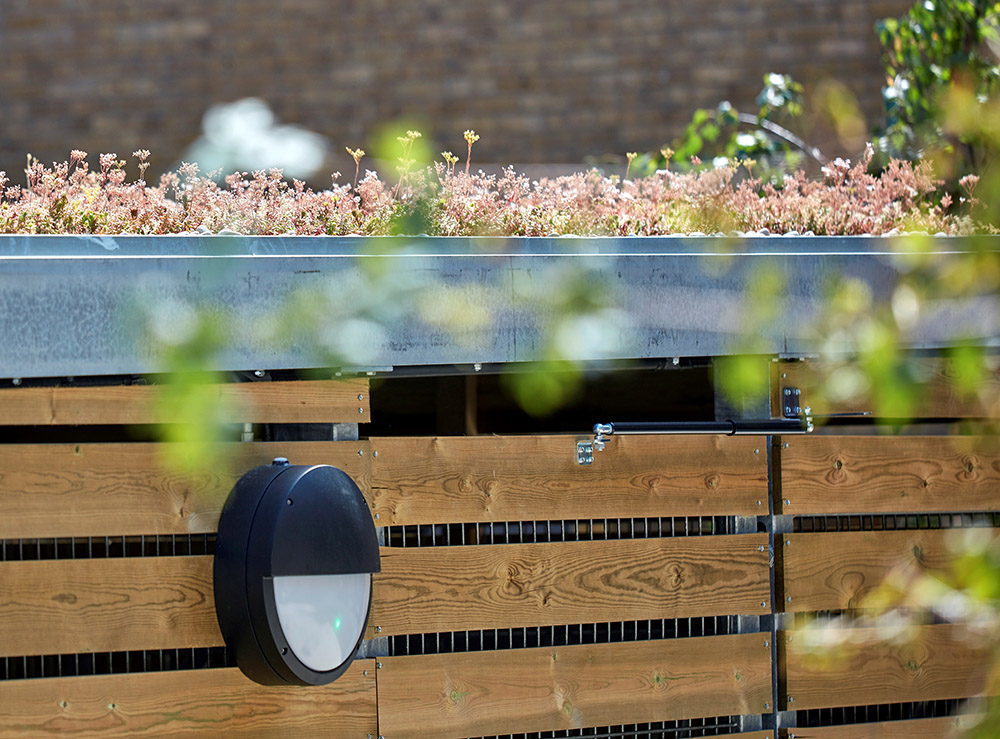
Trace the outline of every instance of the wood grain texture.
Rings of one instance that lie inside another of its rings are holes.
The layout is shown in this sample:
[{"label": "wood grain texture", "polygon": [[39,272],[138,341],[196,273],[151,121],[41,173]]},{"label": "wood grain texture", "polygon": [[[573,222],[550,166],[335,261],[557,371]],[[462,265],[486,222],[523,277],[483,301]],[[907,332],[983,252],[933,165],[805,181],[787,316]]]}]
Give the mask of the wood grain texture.
[{"label": "wood grain texture", "polygon": [[964,715],[960,716],[927,719],[855,724],[814,728],[795,728],[789,731],[794,733],[796,739],[898,739],[903,736],[912,739],[959,739],[982,719],[982,715]]},{"label": "wood grain texture", "polygon": [[680,436],[614,437],[589,467],[576,465],[575,436],[482,437],[372,439],[372,490],[375,512],[379,513],[382,525],[460,522],[621,517],[716,515],[755,515],[766,508],[767,468],[761,440],[750,437]]},{"label": "wood grain texture", "polygon": [[333,684],[320,687],[269,687],[250,682],[236,668],[11,681],[0,682],[0,739],[19,739],[69,734],[80,738],[131,737],[314,737],[353,739],[377,734],[374,660],[359,660]]},{"label": "wood grain texture", "polygon": [[750,634],[727,636],[453,654],[383,658],[378,677],[379,705],[379,731],[386,739],[427,737],[432,739],[553,730],[722,715],[761,713],[770,698],[770,649],[764,646],[765,635]]},{"label": "wood grain texture", "polygon": [[213,558],[209,556],[7,562],[0,563],[0,656],[216,646],[223,644],[215,613],[212,572]]},{"label": "wood grain texture", "polygon": [[477,629],[771,612],[760,604],[770,601],[767,534],[482,546],[382,548],[382,573],[376,574],[371,623],[380,626],[384,635]]},{"label": "wood grain texture", "polygon": [[781,452],[782,499],[789,501],[781,507],[781,513],[794,515],[862,513],[974,511],[1000,511],[1000,440],[996,437],[948,436],[926,437],[886,437],[811,436],[787,438],[788,447]]},{"label": "wood grain texture", "polygon": [[[961,370],[951,360],[941,357],[911,357],[906,360],[915,383],[914,389],[916,394],[912,415],[917,418],[1000,418],[1000,360],[996,357],[985,357],[982,377],[964,377]],[[779,362],[776,371],[776,381],[771,383],[772,416],[782,416],[782,406],[779,388],[796,387],[800,389],[802,405],[811,407],[814,414],[872,411],[876,416],[882,415],[879,403],[865,392],[849,398],[834,400],[826,396],[825,383],[838,372],[844,371],[845,366],[819,362]],[[963,386],[971,383],[977,390],[972,394],[964,392]],[[856,372],[858,367],[846,366],[847,371]]]},{"label": "wood grain texture", "polygon": [[990,637],[961,624],[913,626],[890,642],[885,633],[873,628],[830,630],[824,635],[824,647],[815,653],[804,649],[805,637],[794,632],[781,632],[778,639],[779,655],[779,670],[783,670],[786,682],[787,710],[792,710],[973,697],[983,692],[992,662]]},{"label": "wood grain texture", "polygon": [[789,534],[782,536],[784,596],[789,599],[783,605],[786,612],[796,612],[864,608],[866,599],[889,577],[897,590],[905,590],[915,577],[948,572],[954,559],[949,547],[949,541],[957,532],[946,530],[910,530],[854,532]]},{"label": "wood grain texture", "polygon": [[99,444],[0,445],[0,539],[11,538],[209,533],[216,530],[221,509],[237,478],[257,465],[269,464],[276,456],[284,456],[294,464],[330,464],[346,471],[368,497],[368,442],[278,442],[228,443],[215,445],[211,455],[216,462],[212,470],[191,473],[171,467],[168,443]]},{"label": "wood grain texture", "polygon": [[[153,385],[88,387],[24,387],[0,389],[0,425],[40,425],[153,424],[177,422],[178,418],[167,404],[161,402],[162,387]],[[234,383],[206,386],[213,390],[213,398],[219,401],[220,422],[247,423],[367,422],[370,415],[368,384],[366,377],[339,380]]]}]

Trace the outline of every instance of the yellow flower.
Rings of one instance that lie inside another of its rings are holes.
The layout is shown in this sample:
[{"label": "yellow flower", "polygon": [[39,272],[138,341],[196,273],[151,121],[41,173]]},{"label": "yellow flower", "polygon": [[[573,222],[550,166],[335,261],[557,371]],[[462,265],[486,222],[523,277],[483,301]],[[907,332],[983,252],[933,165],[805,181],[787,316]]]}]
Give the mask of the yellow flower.
[{"label": "yellow flower", "polygon": [[480,137],[476,134],[474,130],[470,129],[464,132],[463,136],[470,146],[474,143],[479,140]]}]

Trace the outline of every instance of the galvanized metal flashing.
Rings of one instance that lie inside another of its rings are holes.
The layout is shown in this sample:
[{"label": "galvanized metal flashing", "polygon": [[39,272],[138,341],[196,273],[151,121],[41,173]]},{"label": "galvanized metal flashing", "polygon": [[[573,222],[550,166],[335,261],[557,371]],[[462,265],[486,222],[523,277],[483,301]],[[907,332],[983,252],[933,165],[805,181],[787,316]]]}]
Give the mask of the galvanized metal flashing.
[{"label": "galvanized metal flashing", "polygon": [[[212,360],[217,370],[300,369],[329,366],[332,346],[346,364],[378,367],[523,362],[543,359],[554,344],[573,360],[716,356],[747,352],[788,356],[856,348],[815,332],[829,287],[848,278],[865,283],[876,301],[889,299],[917,253],[940,259],[974,250],[1000,251],[1000,240],[922,237],[922,242],[874,237],[638,238],[560,238],[76,236],[2,236],[0,246],[0,378],[143,374],[164,371],[159,342],[146,331],[151,314],[163,327],[182,322],[192,309],[210,309],[229,316],[227,344]],[[1000,347],[1000,297],[985,294],[923,306],[920,322],[904,337],[912,349],[938,349],[969,338],[987,347]],[[325,311],[317,326],[283,326],[265,333],[293,295]],[[751,288],[764,272],[780,277],[783,287],[777,311],[755,311]]]}]

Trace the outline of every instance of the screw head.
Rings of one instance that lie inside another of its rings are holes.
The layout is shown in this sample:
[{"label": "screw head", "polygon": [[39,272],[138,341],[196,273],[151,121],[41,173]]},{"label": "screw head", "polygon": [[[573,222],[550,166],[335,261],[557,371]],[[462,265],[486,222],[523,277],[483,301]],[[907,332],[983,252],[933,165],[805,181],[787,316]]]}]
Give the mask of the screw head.
[{"label": "screw head", "polygon": [[764,547],[761,545],[758,546],[758,551],[762,552],[764,551]]},{"label": "screw head", "polygon": [[[368,670],[364,670],[363,672],[363,676],[368,676]],[[370,733],[369,735],[368,734],[369,738],[371,737]]]},{"label": "screw head", "polygon": [[[765,608],[767,604],[766,601],[762,601],[760,605],[761,605],[762,609],[764,606]],[[766,642],[765,645],[766,647]]]},{"label": "screw head", "polygon": [[257,377],[259,378],[264,377],[265,373],[263,370],[255,370],[253,374]]},{"label": "screw head", "polygon": [[377,520],[379,520],[380,516],[380,514],[376,513],[374,515],[374,519]]},{"label": "screw head", "polygon": [[785,601],[790,603],[792,599],[791,596],[787,596]]},{"label": "screw head", "polygon": [[364,397],[363,394],[359,394],[357,397],[357,398],[359,401],[363,400]]},{"label": "screw head", "polygon": [[22,382],[21,378],[13,378],[11,383],[15,386],[20,386]]},{"label": "screw head", "polygon": [[[791,395],[791,390],[788,388],[787,387],[784,391],[784,395],[789,396]],[[784,373],[782,376],[783,378],[787,376]]]},{"label": "screw head", "polygon": [[379,669],[383,668],[382,667],[382,663],[381,662],[377,662],[376,664],[376,668]]},{"label": "screw head", "polygon": [[378,451],[376,450],[372,452],[372,456],[375,457],[379,456],[378,455]]},{"label": "screw head", "polygon": [[770,708],[769,703],[765,702],[764,705],[764,709],[766,709],[766,710]]},{"label": "screw head", "polygon": [[760,451],[759,448],[755,448],[754,453],[755,455],[759,455]]},{"label": "screw head", "polygon": [[787,373],[783,373],[785,372],[781,373],[781,377],[782,379],[786,379],[787,377]]},{"label": "screw head", "polygon": [[756,503],[758,507],[761,507],[762,505],[761,501],[759,500],[757,500]]},{"label": "screw head", "polygon": [[363,407],[359,407],[358,412],[360,413],[358,414],[363,414],[364,410]]},{"label": "screw head", "polygon": [[788,697],[788,702],[789,704],[794,702],[794,698],[791,696]]},{"label": "screw head", "polygon": [[377,633],[381,633],[382,629],[381,626],[376,626],[375,628],[375,632]]},{"label": "screw head", "polygon": [[789,448],[789,443],[787,442],[783,442],[782,447],[782,448],[786,449]]},{"label": "screw head", "polygon": [[358,452],[358,456],[364,456],[364,451],[363,449],[359,449]]},{"label": "screw head", "polygon": [[785,499],[784,498],[783,503],[785,506],[789,506],[790,505],[790,501],[789,499]]}]

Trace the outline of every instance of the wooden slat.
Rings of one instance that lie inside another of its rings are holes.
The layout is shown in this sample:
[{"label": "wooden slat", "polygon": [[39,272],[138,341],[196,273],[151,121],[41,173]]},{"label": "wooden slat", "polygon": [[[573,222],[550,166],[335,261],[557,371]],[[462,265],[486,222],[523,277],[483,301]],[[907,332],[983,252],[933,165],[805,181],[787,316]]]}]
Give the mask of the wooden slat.
[{"label": "wooden slat", "polygon": [[379,702],[379,732],[386,737],[427,737],[435,739],[552,730],[723,715],[762,713],[770,697],[770,649],[764,646],[765,634],[741,635],[423,656],[383,658],[378,678]]},{"label": "wooden slat", "polygon": [[0,656],[216,646],[223,644],[215,613],[212,572],[213,558],[209,556],[167,557],[11,562],[0,562]]},{"label": "wooden slat", "polygon": [[[951,360],[940,357],[908,358],[907,363],[915,382],[912,418],[1000,418],[1000,363],[996,356],[983,358],[983,377],[975,379],[976,392],[970,395],[963,392],[961,372]],[[827,379],[844,370],[844,366],[820,362],[780,362],[775,367],[771,385],[772,415],[780,417],[782,413],[781,390],[786,387],[800,388],[802,406],[810,406],[814,414],[870,411],[877,415],[893,414],[892,409],[872,398],[867,392],[853,397],[833,400],[829,397],[825,387]],[[860,370],[856,367],[848,367],[847,371],[854,373]]]},{"label": "wooden slat", "polygon": [[476,629],[720,615],[769,613],[769,578],[767,534],[533,544],[382,549],[382,572],[376,576],[371,624],[380,626],[382,635]]},{"label": "wooden slat", "polygon": [[880,531],[793,534],[783,535],[784,611],[795,612],[850,609],[867,607],[865,601],[891,574],[896,587],[903,588],[914,578],[921,575],[948,572],[955,555],[949,550],[949,540],[956,532],[945,530],[911,530],[907,531]]},{"label": "wooden slat", "polygon": [[942,436],[934,437],[874,437],[812,436],[787,438],[788,447],[781,451],[782,499],[782,513],[797,515],[820,514],[966,511],[1000,511],[1000,440],[996,437]]},{"label": "wooden slat", "polygon": [[929,719],[854,724],[814,728],[796,728],[789,730],[798,739],[898,739],[903,736],[909,739],[958,739],[967,735],[967,731],[978,724],[982,719],[982,715],[964,715]]},{"label": "wooden slat", "polygon": [[213,469],[194,474],[170,467],[169,444],[142,443],[126,444],[104,444],[0,445],[0,539],[47,537],[214,533],[222,507],[237,478],[255,466],[269,463],[277,456],[285,456],[294,464],[330,464],[347,471],[368,496],[368,442],[285,442],[217,444],[210,455],[217,461]]},{"label": "wooden slat", "polygon": [[[0,389],[0,425],[40,425],[157,424],[189,420],[177,415],[168,403],[161,402],[165,386],[146,385],[88,387],[24,387]],[[218,401],[218,422],[248,423],[368,422],[370,414],[368,384],[366,377],[338,380],[234,383],[202,386],[211,399]]]},{"label": "wooden slat", "polygon": [[287,737],[332,737],[347,739],[377,735],[375,672],[374,660],[358,660],[334,684],[314,688],[261,686],[250,681],[234,668],[0,682],[0,739],[16,739],[69,734],[75,737]]},{"label": "wooden slat", "polygon": [[375,510],[384,525],[455,522],[705,515],[755,515],[766,509],[767,469],[762,439],[750,437],[685,436],[615,437],[588,467],[576,464],[576,436],[483,437],[372,439],[372,490]]},{"label": "wooden slat", "polygon": [[779,636],[779,669],[783,670],[786,682],[787,709],[792,710],[973,697],[983,692],[988,673],[993,663],[991,638],[959,623],[913,627],[890,641],[891,636],[874,628],[831,630],[824,636],[824,647],[813,652],[802,648],[806,638],[794,632],[782,632]]}]

